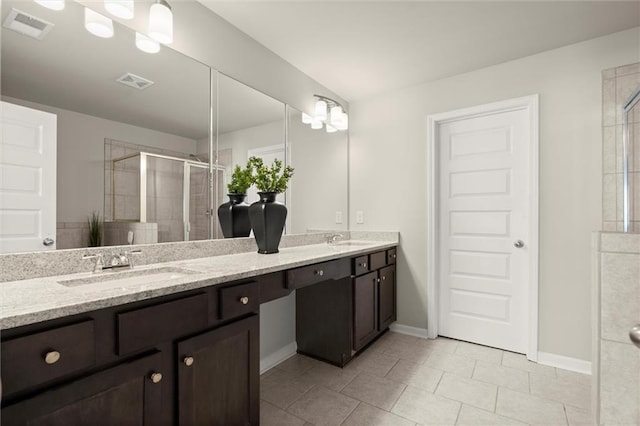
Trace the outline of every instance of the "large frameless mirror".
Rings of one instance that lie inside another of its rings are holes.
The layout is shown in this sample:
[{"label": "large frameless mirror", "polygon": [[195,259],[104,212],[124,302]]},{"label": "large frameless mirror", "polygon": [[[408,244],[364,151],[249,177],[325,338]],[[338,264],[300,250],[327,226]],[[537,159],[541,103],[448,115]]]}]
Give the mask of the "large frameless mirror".
[{"label": "large frameless mirror", "polygon": [[57,236],[54,246],[59,249],[89,246],[90,218],[95,212],[104,221],[101,245],[179,241],[211,238],[209,172],[211,113],[211,68],[164,46],[155,54],[145,53],[136,48],[134,31],[114,21],[114,37],[99,38],[85,30],[83,23],[85,8],[76,2],[67,2],[64,11],[52,11],[33,2],[2,1],[2,22],[11,12],[54,25],[42,40],[2,27],[2,101],[56,114],[57,120],[57,153],[47,164],[56,168],[57,191],[52,211],[56,211],[53,234]]},{"label": "large frameless mirror", "polygon": [[[217,173],[216,195],[213,210],[227,200],[227,185],[230,181],[235,165],[244,167],[250,157],[260,157],[268,164],[277,159],[287,163],[285,136],[285,104],[238,81],[218,72],[217,164],[216,165]],[[247,193],[246,201],[249,205],[259,199],[255,187],[251,187]],[[222,238],[223,234],[216,216],[215,237]],[[278,201],[289,205],[284,194],[278,194]]]},{"label": "large frameless mirror", "polygon": [[295,174],[288,193],[288,206],[291,212],[291,219],[289,227],[291,233],[302,233],[327,230],[348,230],[348,133],[342,130],[329,133],[324,129],[312,129],[309,124],[302,123],[302,113],[294,108],[288,107],[288,149],[290,153],[291,164],[295,167]]}]

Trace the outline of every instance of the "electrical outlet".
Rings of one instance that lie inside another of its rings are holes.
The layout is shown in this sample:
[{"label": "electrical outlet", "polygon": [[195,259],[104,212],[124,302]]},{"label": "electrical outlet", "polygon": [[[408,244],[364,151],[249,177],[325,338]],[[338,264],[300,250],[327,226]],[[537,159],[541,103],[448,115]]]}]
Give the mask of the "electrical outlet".
[{"label": "electrical outlet", "polygon": [[343,222],[342,212],[340,211],[336,211],[335,216],[335,223],[338,224],[342,224]]},{"label": "electrical outlet", "polygon": [[364,212],[362,211],[356,211],[356,223],[359,224],[364,224]]}]

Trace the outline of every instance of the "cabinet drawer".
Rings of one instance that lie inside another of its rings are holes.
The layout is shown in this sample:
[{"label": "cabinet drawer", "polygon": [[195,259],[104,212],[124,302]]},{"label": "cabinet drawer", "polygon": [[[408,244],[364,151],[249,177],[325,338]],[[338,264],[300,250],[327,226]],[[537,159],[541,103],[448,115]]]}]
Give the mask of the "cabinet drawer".
[{"label": "cabinet drawer", "polygon": [[396,264],[397,254],[396,248],[391,249],[387,250],[387,264]]},{"label": "cabinet drawer", "polygon": [[387,262],[386,255],[386,251],[382,251],[380,252],[372,253],[370,256],[370,269],[373,270],[378,269],[383,267],[387,265],[386,260]]},{"label": "cabinet drawer", "polygon": [[95,347],[94,324],[93,320],[89,320],[80,323],[53,329],[6,341],[2,343],[2,351],[1,372],[3,393],[7,395],[95,365]]},{"label": "cabinet drawer", "polygon": [[250,313],[258,310],[260,302],[259,298],[260,292],[259,283],[255,282],[231,286],[219,289],[220,319],[224,320]]},{"label": "cabinet drawer", "polygon": [[191,333],[199,331],[207,326],[208,310],[208,295],[203,293],[181,299],[123,313],[117,314],[118,350],[119,355],[150,347],[165,341]]},{"label": "cabinet drawer", "polygon": [[294,269],[287,271],[287,288],[294,289],[300,288],[320,282],[333,279],[338,279],[350,276],[350,259],[345,258],[335,260],[316,264]]},{"label": "cabinet drawer", "polygon": [[368,255],[364,255],[353,259],[353,275],[357,276],[366,273],[370,271],[369,264],[369,257]]}]

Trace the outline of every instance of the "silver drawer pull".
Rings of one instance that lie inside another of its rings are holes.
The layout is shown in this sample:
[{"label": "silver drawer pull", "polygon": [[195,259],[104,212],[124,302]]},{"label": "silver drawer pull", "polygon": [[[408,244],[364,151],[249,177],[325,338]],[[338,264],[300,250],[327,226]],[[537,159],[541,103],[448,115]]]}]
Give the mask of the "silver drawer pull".
[{"label": "silver drawer pull", "polygon": [[382,276],[382,280],[385,281],[386,280],[386,276]]},{"label": "silver drawer pull", "polygon": [[239,299],[240,301],[243,305],[247,305],[249,302],[249,298],[245,296]]},{"label": "silver drawer pull", "polygon": [[361,263],[361,267],[363,268],[367,268],[367,263]]},{"label": "silver drawer pull", "polygon": [[633,326],[630,331],[629,334],[630,339],[632,342],[636,347],[640,348],[640,324],[636,324],[638,325]]},{"label": "silver drawer pull", "polygon": [[391,259],[396,259],[397,257],[396,253],[395,255],[394,253],[391,257],[393,258]]},{"label": "silver drawer pull", "polygon": [[185,356],[183,360],[183,363],[188,367],[192,366],[194,362],[194,358],[190,356]]},{"label": "silver drawer pull", "polygon": [[58,362],[61,356],[61,354],[57,351],[50,351],[45,354],[44,359],[45,363],[49,365],[50,365],[54,364]]},{"label": "silver drawer pull", "polygon": [[160,383],[163,377],[161,373],[159,372],[155,372],[150,375],[151,382],[155,384]]},{"label": "silver drawer pull", "polygon": [[47,246],[52,246],[54,244],[54,240],[48,237],[43,240],[43,245],[49,247]]},{"label": "silver drawer pull", "polygon": [[324,272],[321,268],[320,270],[316,270],[315,273],[315,274],[319,276],[323,276],[324,274]]}]

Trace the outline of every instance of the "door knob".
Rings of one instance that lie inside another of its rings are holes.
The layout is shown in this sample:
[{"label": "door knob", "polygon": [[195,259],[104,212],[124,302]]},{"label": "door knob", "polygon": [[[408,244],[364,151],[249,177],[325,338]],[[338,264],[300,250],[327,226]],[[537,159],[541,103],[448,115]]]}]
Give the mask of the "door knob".
[{"label": "door knob", "polygon": [[640,348],[640,324],[636,324],[636,325],[632,327],[629,333],[629,337],[630,339],[636,347]]},{"label": "door knob", "polygon": [[43,240],[43,245],[46,246],[50,246],[54,244],[54,240],[48,237]]},{"label": "door knob", "polygon": [[523,246],[525,245],[524,242],[522,240],[518,240],[514,242],[514,247],[519,248],[525,247]]}]

